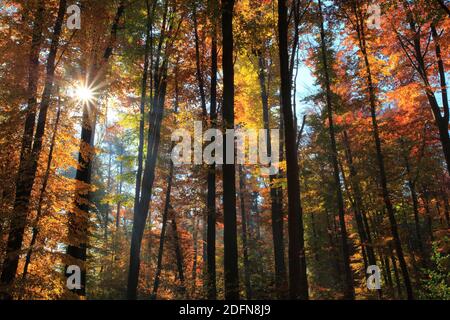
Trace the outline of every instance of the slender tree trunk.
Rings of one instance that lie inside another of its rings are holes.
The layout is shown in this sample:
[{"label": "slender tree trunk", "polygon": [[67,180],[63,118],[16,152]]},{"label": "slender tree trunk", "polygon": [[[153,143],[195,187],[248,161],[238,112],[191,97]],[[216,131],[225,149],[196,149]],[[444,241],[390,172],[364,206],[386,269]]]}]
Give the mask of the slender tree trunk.
[{"label": "slender tree trunk", "polygon": [[[169,218],[170,202],[174,168],[174,165],[172,161],[170,161],[169,175],[167,179],[167,186],[165,202],[163,214],[162,227],[160,237],[159,249],[158,254],[157,265],[154,282],[152,295],[152,299],[156,299],[160,281],[160,276],[162,268],[162,263],[164,248],[165,237],[168,219]],[[172,150],[174,146],[172,142]]]},{"label": "slender tree trunk", "polygon": [[[115,220],[116,226],[116,232],[119,228],[120,224],[120,216],[121,208],[122,204],[120,200],[119,200],[117,204],[116,215],[116,222]],[[122,193],[123,182],[121,178],[120,177],[117,193],[118,191],[118,196],[120,197]],[[119,170],[119,176],[122,176],[123,172],[123,161],[120,161]]]},{"label": "slender tree trunk", "polygon": [[[439,36],[437,32],[436,27],[432,24],[431,26],[432,36],[435,43],[435,51],[438,67],[440,81],[442,101],[444,112],[444,116],[439,117],[439,129],[441,138],[448,171],[450,174],[450,138],[448,130],[449,121],[450,117],[449,112],[449,108],[448,91],[446,81],[446,73],[444,64],[441,52],[440,41]],[[436,110],[436,107],[433,107],[433,110]],[[424,69],[424,73],[426,76],[426,72]],[[447,7],[445,6],[447,8],[447,12],[449,12]],[[432,103],[434,104],[434,100]],[[439,113],[441,115],[440,110]]]},{"label": "slender tree trunk", "polygon": [[422,259],[425,259],[425,255],[420,228],[419,212],[419,208],[417,194],[412,174],[408,155],[404,149],[404,159],[407,176],[407,181],[410,192],[413,205],[414,218],[416,233],[417,242],[419,247],[419,251]]},{"label": "slender tree trunk", "polygon": [[[216,165],[213,164],[208,167],[208,174],[207,178],[208,184],[207,207],[207,288],[207,298],[214,301],[217,297],[216,280]],[[217,16],[217,5],[216,0],[211,0],[212,19],[211,23],[213,24],[212,28],[211,59],[211,77],[210,100],[210,127],[215,128],[217,124],[217,71],[218,67],[217,50],[217,25],[215,19]]]},{"label": "slender tree trunk", "polygon": [[[81,297],[86,296],[86,263],[88,232],[90,192],[86,192],[85,188],[91,184],[92,159],[92,155],[86,157],[81,150],[86,150],[87,146],[91,151],[93,148],[96,123],[96,107],[90,103],[85,103],[83,108],[81,138],[76,179],[79,183],[76,191],[77,199],[74,204],[74,213],[69,215],[69,225],[68,238],[70,242],[67,248],[67,254],[69,258],[68,265],[75,264],[81,268],[81,289],[72,290]],[[112,25],[110,38],[100,63],[93,66],[90,72],[90,76],[86,85],[92,87],[96,85],[93,81],[93,79],[100,81],[113,51],[116,41],[120,22],[125,10],[125,0],[121,0],[117,9]],[[71,275],[66,273],[67,277]]]},{"label": "slender tree trunk", "polygon": [[368,264],[367,251],[365,245],[365,241],[363,240],[366,236],[364,227],[361,215],[357,208],[354,200],[349,189],[348,183],[342,163],[339,160],[339,166],[342,173],[343,182],[346,194],[351,204],[353,213],[354,213],[357,229],[361,244],[361,251],[363,258],[365,268],[367,271]]},{"label": "slender tree trunk", "polygon": [[29,248],[26,257],[22,275],[23,282],[26,278],[28,271],[29,264],[30,264],[33,251],[35,245],[39,234],[39,223],[42,216],[42,206],[46,192],[47,186],[51,171],[51,167],[53,158],[53,153],[56,143],[57,132],[60,119],[61,109],[60,103],[58,100],[58,107],[54,126],[53,131],[53,135],[51,139],[49,154],[48,156],[46,169],[43,181],[40,192],[37,209],[36,218],[33,224],[32,236]]},{"label": "slender tree trunk", "polygon": [[[153,80],[155,92],[153,99],[153,108],[149,115],[149,125],[147,149],[147,154],[141,188],[141,195],[138,210],[134,212],[134,218],[131,242],[130,251],[130,261],[128,277],[127,294],[128,299],[133,300],[137,300],[137,290],[139,277],[140,257],[141,245],[149,209],[155,177],[155,173],[160,140],[160,134],[167,88],[168,58],[168,50],[167,46],[163,58],[162,47],[166,35],[165,35],[168,11],[168,0],[164,4],[164,11],[162,24],[154,70]],[[160,62],[161,56],[163,59],[161,64]]]},{"label": "slender tree trunk", "polygon": [[389,243],[389,253],[391,260],[393,268],[395,280],[399,298],[402,297],[402,291],[401,287],[400,279],[397,266],[395,257],[393,251],[392,245],[393,244]]},{"label": "slender tree trunk", "polygon": [[[112,155],[113,151],[112,150],[112,145],[110,141],[109,145],[109,149],[108,154],[109,152],[108,167],[107,181],[106,192],[109,193],[111,192],[112,174],[111,176],[112,170]],[[107,202],[106,207],[104,219],[104,236],[105,244],[107,244],[108,230],[109,219],[109,215],[111,210],[109,202],[108,204]]]},{"label": "slender tree trunk", "polygon": [[141,91],[140,111],[139,132],[139,137],[138,156],[137,165],[135,194],[134,205],[134,211],[137,211],[140,200],[142,179],[143,164],[145,139],[144,135],[145,127],[144,123],[145,121],[145,108],[147,104],[147,89],[149,74],[150,55],[150,51],[152,44],[152,40],[151,36],[152,30],[153,18],[156,7],[156,0],[154,0],[150,9],[150,4],[148,0],[146,0],[147,10],[147,26],[144,56],[144,65],[142,78]]},{"label": "slender tree trunk", "polygon": [[278,29],[281,83],[281,90],[283,117],[286,143],[287,176],[288,180],[288,220],[289,242],[289,290],[291,299],[308,299],[308,286],[306,270],[306,260],[304,244],[303,213],[302,212],[300,192],[299,170],[296,145],[296,131],[293,124],[293,117],[291,105],[291,79],[289,79],[288,31],[287,8],[287,0],[278,0]]},{"label": "slender tree trunk", "polygon": [[[282,299],[287,297],[288,285],[285,261],[285,257],[283,227],[282,206],[280,194],[281,188],[274,186],[275,180],[275,176],[271,175],[269,178],[270,182],[271,212],[272,212],[272,229],[275,264],[275,283],[278,296]],[[264,128],[267,132],[266,137],[267,155],[271,157],[272,149],[270,135],[270,118],[268,96],[266,87],[265,66],[263,54],[262,52],[258,52],[258,75],[260,87],[260,91],[262,103]]]},{"label": "slender tree trunk", "polygon": [[198,233],[199,223],[200,219],[196,216],[194,216],[193,227],[193,258],[192,275],[191,277],[192,279],[193,293],[195,297],[196,289],[197,271],[197,267],[198,247]]},{"label": "slender tree trunk", "polygon": [[206,103],[206,99],[204,81],[202,73],[201,59],[200,54],[200,47],[198,31],[197,20],[197,12],[196,4],[194,4],[193,14],[194,32],[195,45],[196,69],[196,74],[200,96],[201,102],[202,114],[203,118],[202,121],[205,122],[207,114]]},{"label": "slender tree trunk", "polygon": [[243,171],[242,165],[239,166],[239,189],[241,213],[242,235],[243,262],[244,264],[244,280],[247,300],[252,300],[252,295],[251,280],[248,249],[248,241],[247,237],[248,233],[247,228],[247,215],[245,207],[245,174]]},{"label": "slender tree trunk", "polygon": [[[239,294],[238,256],[237,239],[236,205],[235,166],[233,157],[232,161],[224,161],[223,170],[223,196],[224,218],[224,265],[225,297],[226,300],[239,300]],[[222,60],[223,66],[223,102],[222,106],[223,126],[223,130],[234,129],[234,86],[233,43],[233,18],[234,0],[222,0],[222,34],[223,56]],[[228,146],[224,142],[224,155],[227,159],[227,154],[234,154],[235,146]]]},{"label": "slender tree trunk", "polygon": [[[208,299],[215,299],[215,279],[213,280],[209,271],[212,267],[208,265],[208,220],[210,218],[213,209],[215,212],[215,202],[213,205],[211,201],[215,201],[215,173],[210,171],[215,169],[215,165],[207,166],[207,200],[206,198],[207,209],[204,215],[202,224],[203,230],[202,234],[203,238],[202,243],[204,288]],[[201,102],[203,126],[207,127],[207,110],[205,88],[205,83],[202,72],[202,67],[200,53],[200,43],[198,31],[197,12],[196,3],[194,2],[192,18],[193,16],[195,47],[196,67],[196,74]],[[215,115],[211,114],[216,112],[216,105],[213,111],[211,107],[210,119],[215,118]]]},{"label": "slender tree trunk", "polygon": [[[175,212],[171,206],[172,212],[172,218],[171,223],[173,236],[174,244],[176,259],[177,263],[178,275],[180,282],[180,291],[183,296],[186,295],[186,291],[185,282],[183,256],[178,233],[176,220],[177,216],[176,212]],[[175,79],[175,104],[174,109],[175,115],[178,111],[179,105],[179,84],[178,80],[179,70],[179,59],[174,67]]]},{"label": "slender tree trunk", "polygon": [[43,28],[45,6],[45,2],[40,0],[37,5],[33,26],[31,45],[29,56],[28,79],[28,87],[27,89],[28,101],[26,112],[20,157],[19,167],[16,180],[16,185],[14,206],[13,213],[9,228],[9,234],[6,246],[5,258],[3,262],[2,271],[0,279],[0,283],[2,288],[0,292],[0,299],[11,299],[12,297],[8,291],[15,278],[19,260],[19,252],[22,246],[25,227],[30,199],[34,178],[30,176],[33,136],[36,118],[37,106],[37,90],[39,78],[39,57],[43,38],[42,34]]},{"label": "slender tree trunk", "polygon": [[353,156],[348,135],[346,131],[344,131],[344,143],[346,154],[347,162],[349,167],[351,184],[354,194],[355,209],[357,210],[356,220],[358,224],[361,224],[362,231],[361,234],[361,239],[367,252],[368,257],[368,261],[370,265],[376,265],[376,260],[372,241],[370,232],[370,228],[367,221],[367,218],[362,208],[362,198],[360,185],[357,180],[357,172],[354,163]]},{"label": "slender tree trunk", "polygon": [[178,275],[180,282],[180,291],[182,295],[186,294],[185,280],[183,262],[183,257],[177,227],[176,218],[176,214],[174,211],[171,223],[173,236],[174,238],[174,243],[176,259],[178,274]]},{"label": "slender tree trunk", "polygon": [[391,270],[390,266],[389,257],[386,255],[381,254],[381,258],[383,259],[384,263],[384,268],[386,275],[388,285],[393,295],[394,293],[394,287]]},{"label": "slender tree trunk", "polygon": [[[413,47],[414,57],[416,61],[413,65],[422,80],[425,92],[431,108],[439,134],[440,139],[447,167],[448,174],[450,171],[450,137],[448,128],[450,116],[444,64],[442,59],[439,38],[434,25],[431,26],[431,32],[435,45],[435,50],[440,80],[443,109],[444,113],[442,114],[441,109],[431,85],[428,77],[426,64],[421,46],[421,29],[418,27],[410,10],[408,2],[404,1],[402,3],[407,15],[407,20],[411,31],[414,35],[414,38],[409,42]],[[402,48],[409,57],[407,45],[399,37]]]},{"label": "slender tree trunk", "polygon": [[320,0],[319,1],[320,25],[322,61],[325,75],[326,97],[327,114],[330,138],[331,156],[334,175],[334,182],[335,186],[339,220],[342,245],[342,250],[344,269],[345,282],[344,283],[344,299],[354,300],[355,294],[353,280],[353,276],[350,264],[350,258],[348,242],[348,237],[345,220],[345,214],[344,203],[341,186],[336,142],[332,106],[332,96],[328,62],[327,55],[327,46],[325,36],[324,20],[322,12],[322,5]]},{"label": "slender tree trunk", "polygon": [[372,123],[373,136],[376,149],[376,157],[378,166],[380,183],[384,202],[388,215],[391,231],[399,261],[400,266],[404,280],[408,299],[414,299],[412,287],[409,274],[402,247],[395,214],[387,184],[387,180],[384,159],[379,132],[378,122],[377,118],[376,109],[377,104],[376,99],[375,87],[372,80],[372,73],[367,50],[364,26],[364,21],[361,16],[356,5],[354,7],[357,23],[357,30],[360,47],[363,56],[366,72],[369,99],[370,103],[370,108]]}]

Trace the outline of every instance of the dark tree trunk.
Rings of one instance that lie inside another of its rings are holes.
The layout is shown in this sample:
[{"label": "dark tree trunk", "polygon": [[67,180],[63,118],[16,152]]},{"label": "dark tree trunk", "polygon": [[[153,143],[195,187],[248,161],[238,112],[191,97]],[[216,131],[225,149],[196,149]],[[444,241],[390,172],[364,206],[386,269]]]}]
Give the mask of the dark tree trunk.
[{"label": "dark tree trunk", "polygon": [[[75,202],[75,212],[69,215],[69,225],[68,238],[70,242],[67,249],[67,254],[69,258],[68,264],[77,264],[81,269],[81,289],[75,289],[74,292],[80,296],[85,296],[86,292],[86,260],[88,232],[90,192],[86,192],[85,188],[91,184],[92,159],[92,155],[85,157],[81,150],[85,150],[87,145],[92,151],[96,124],[96,107],[89,103],[86,103],[83,108],[80,150],[78,158],[78,166],[76,176],[76,180],[80,183],[76,191],[77,199]],[[95,65],[91,70],[87,86],[93,87],[98,83],[90,83],[94,79],[99,80],[102,76],[109,60],[112,55],[116,40],[120,22],[125,10],[125,1],[123,0],[119,4],[116,14],[114,18],[109,41],[99,65]]]},{"label": "dark tree trunk", "polygon": [[[120,200],[119,200],[117,204],[116,215],[116,222],[115,220],[116,228],[116,233],[119,228],[120,224],[120,213],[122,204]],[[123,182],[122,179],[120,179],[117,192],[119,196],[120,197],[122,193]],[[120,161],[119,170],[119,175],[120,177],[123,173],[123,161]]]},{"label": "dark tree trunk", "polygon": [[[111,193],[112,173],[112,159],[113,155],[112,144],[110,141],[109,146],[108,154],[109,152],[108,166],[107,183],[106,187],[106,191],[107,193]],[[104,222],[103,220],[104,226],[104,236],[105,244],[107,243],[108,231],[109,217],[111,210],[109,202],[108,204],[107,202],[104,217]],[[107,120],[104,121],[107,122]],[[107,119],[107,114],[106,117]]]},{"label": "dark tree trunk", "polygon": [[30,175],[31,163],[31,153],[36,116],[37,102],[37,89],[39,78],[39,55],[41,50],[43,25],[45,7],[44,0],[39,0],[36,12],[33,25],[31,45],[29,57],[28,82],[28,86],[27,90],[28,100],[20,157],[19,167],[16,180],[16,186],[14,208],[13,216],[11,220],[9,234],[6,246],[5,258],[3,262],[2,271],[0,280],[1,286],[6,288],[0,290],[0,298],[11,299],[11,293],[7,292],[10,286],[14,281],[18,265],[19,257],[19,252],[21,249],[30,199],[31,191],[34,180]]},{"label": "dark tree trunk", "polygon": [[288,220],[289,242],[289,290],[291,299],[308,299],[308,286],[306,270],[306,260],[304,244],[303,214],[302,212],[300,192],[299,170],[296,145],[296,131],[294,127],[292,110],[291,105],[291,80],[289,76],[288,34],[287,5],[287,0],[278,0],[278,29],[281,83],[281,90],[283,117],[285,134],[288,188]]},{"label": "dark tree trunk", "polygon": [[248,249],[248,240],[247,219],[247,215],[245,207],[245,174],[243,171],[242,165],[239,166],[239,188],[241,216],[242,238],[243,259],[244,269],[244,280],[247,300],[252,300],[252,295],[251,280]]},{"label": "dark tree trunk", "polygon": [[365,269],[367,270],[368,265],[367,252],[364,240],[366,236],[362,218],[359,211],[356,206],[354,199],[351,194],[348,183],[342,163],[339,160],[339,165],[342,176],[345,191],[349,200],[351,204],[352,210],[354,214],[358,233],[360,239],[361,245],[361,251],[363,258]]},{"label": "dark tree trunk", "polygon": [[25,280],[28,272],[28,267],[30,263],[34,247],[36,243],[39,232],[39,223],[42,216],[42,206],[44,199],[48,182],[50,176],[53,157],[53,152],[55,147],[58,128],[59,123],[60,119],[61,109],[60,103],[58,100],[58,107],[50,145],[49,156],[48,154],[47,164],[42,185],[40,191],[38,203],[36,216],[35,220],[33,224],[32,236],[29,248],[26,257],[22,275],[22,280]]},{"label": "dark tree trunk", "polygon": [[198,31],[197,18],[197,12],[196,4],[194,4],[193,14],[194,32],[195,45],[196,69],[196,74],[199,90],[201,102],[203,121],[206,121],[207,112],[206,103],[206,99],[204,81],[202,73],[201,59],[200,54],[200,47]]},{"label": "dark tree trunk", "polygon": [[[162,25],[161,30],[155,64],[153,78],[154,90],[155,88],[152,106],[152,110],[149,115],[149,124],[147,149],[147,153],[141,188],[141,195],[138,210],[134,212],[134,218],[131,241],[130,252],[130,259],[127,290],[127,298],[133,300],[137,300],[137,290],[139,277],[140,255],[143,235],[149,211],[150,202],[152,197],[153,184],[155,179],[155,173],[160,140],[160,134],[167,88],[168,58],[168,47],[165,48],[164,58],[162,55],[162,48],[165,37],[169,1],[165,1]],[[162,63],[160,63],[162,57]]]},{"label": "dark tree trunk", "polygon": [[174,211],[171,223],[173,236],[174,238],[174,243],[176,259],[178,274],[178,275],[180,282],[180,291],[182,295],[186,294],[185,282],[183,257],[177,227],[176,218],[176,214]]},{"label": "dark tree trunk", "polygon": [[393,294],[394,294],[393,289],[394,291],[394,285],[393,283],[391,270],[390,266],[389,257],[386,255],[381,254],[381,258],[383,259],[384,263],[384,270],[386,275],[388,287],[389,287],[392,293]]},{"label": "dark tree trunk", "polygon": [[137,167],[134,206],[134,211],[137,211],[139,205],[141,192],[142,177],[144,153],[145,136],[145,111],[148,100],[147,97],[147,88],[149,75],[150,53],[152,45],[152,40],[151,35],[152,31],[153,17],[156,7],[156,0],[155,0],[150,9],[150,4],[148,0],[146,0],[147,10],[147,26],[144,56],[144,65],[142,77],[141,92],[140,110],[139,133],[139,139]]},{"label": "dark tree trunk", "polygon": [[[174,165],[172,161],[170,161],[169,175],[167,179],[167,186],[165,202],[163,214],[162,227],[160,237],[159,249],[158,253],[157,264],[154,282],[152,295],[152,299],[156,299],[160,281],[160,276],[162,268],[162,263],[164,248],[165,237],[170,207],[171,206],[170,201],[174,169]],[[173,149],[174,145],[173,143],[171,149]]]},{"label": "dark tree trunk", "polygon": [[411,196],[413,207],[416,236],[419,251],[422,259],[425,259],[425,254],[423,246],[422,237],[420,229],[419,210],[418,200],[415,183],[411,170],[411,167],[409,161],[409,157],[406,150],[402,150],[404,151],[404,159],[407,176],[407,181]]},{"label": "dark tree trunk", "polygon": [[[270,181],[270,189],[272,220],[272,230],[274,250],[275,266],[275,283],[278,296],[282,299],[287,297],[288,287],[287,275],[285,261],[284,238],[283,225],[282,206],[280,194],[282,192],[280,187],[275,187],[274,185],[276,177],[272,175],[269,177]],[[267,155],[271,157],[272,149],[270,135],[270,118],[268,96],[266,85],[265,66],[263,54],[262,52],[258,52],[258,74],[263,112],[263,117],[264,127],[267,131],[266,139],[267,143]]]},{"label": "dark tree trunk", "polygon": [[[176,259],[178,272],[178,276],[180,281],[180,291],[182,295],[186,295],[185,278],[184,273],[182,249],[181,246],[178,233],[176,219],[177,218],[176,213],[171,206],[172,212],[172,219],[171,223],[173,236]],[[179,86],[178,77],[179,73],[178,72],[179,68],[178,66],[179,62],[178,60],[174,68],[175,78],[175,105],[174,112],[177,114],[179,106]]]},{"label": "dark tree trunk", "polygon": [[369,96],[373,135],[376,149],[376,157],[378,166],[380,183],[381,187],[382,195],[387,212],[395,248],[397,254],[405,285],[408,299],[413,300],[413,292],[409,274],[403,251],[401,244],[401,240],[399,235],[395,213],[391,200],[391,196],[387,184],[387,180],[384,159],[379,132],[376,110],[377,105],[375,87],[373,83],[371,68],[367,51],[366,40],[364,28],[364,21],[356,4],[355,5],[354,10],[357,23],[356,25],[360,49],[362,53],[364,61],[367,77],[368,96]]},{"label": "dark tree trunk", "polygon": [[401,284],[395,257],[393,252],[392,245],[393,244],[389,243],[389,253],[391,260],[395,278],[397,290],[399,298],[401,298],[402,294]]},{"label": "dark tree trunk", "polygon": [[344,285],[344,299],[354,300],[355,294],[353,280],[353,276],[350,264],[350,258],[348,242],[348,237],[345,220],[345,214],[344,203],[341,186],[338,159],[338,154],[335,135],[334,123],[332,105],[332,96],[328,62],[327,55],[327,46],[325,36],[325,32],[321,1],[319,0],[321,47],[321,54],[325,77],[326,97],[326,105],[330,139],[331,155],[334,176],[334,180],[338,210],[342,246],[342,250],[345,280]]},{"label": "dark tree trunk", "polygon": [[196,216],[194,216],[193,227],[193,259],[192,274],[191,278],[192,278],[193,293],[195,296],[196,290],[197,270],[198,247],[198,233],[199,223],[200,219]]},{"label": "dark tree trunk", "polygon": [[[154,110],[150,116],[151,120],[148,142],[148,149],[144,172],[143,176],[141,200],[139,204],[138,209],[134,216],[130,254],[130,263],[128,281],[128,298],[134,301],[137,297],[137,287],[139,275],[140,253],[141,244],[149,209],[149,205],[151,200],[153,183],[155,178],[155,172],[158,152],[160,141],[160,133],[166,90],[166,84],[167,68],[166,66],[165,74],[161,84],[161,92],[156,91],[155,97]],[[160,87],[157,84],[156,88]]]},{"label": "dark tree trunk", "polygon": [[[435,51],[436,57],[438,64],[438,68],[440,80],[442,101],[444,112],[444,116],[439,117],[439,129],[448,171],[450,174],[450,139],[448,131],[449,118],[450,118],[449,112],[448,91],[446,81],[446,73],[444,63],[442,58],[439,35],[438,34],[435,26],[432,24],[431,26],[432,36],[435,43]],[[426,72],[424,69],[424,74],[426,77]],[[436,111],[436,106],[432,108]],[[434,104],[434,100],[430,103]],[[441,109],[438,105],[439,110]],[[439,112],[439,115],[441,115],[440,111]],[[448,13],[448,8],[446,7]]]},{"label": "dark tree trunk", "polygon": [[[208,174],[207,179],[208,183],[207,206],[207,287],[207,298],[214,301],[217,297],[216,280],[216,165],[213,164],[208,167]],[[216,0],[211,0],[212,14],[213,17],[211,21],[213,25],[212,29],[211,60],[211,77],[210,100],[210,127],[215,128],[217,124],[217,71],[218,67],[217,54],[217,26],[215,19],[217,16]]]},{"label": "dark tree trunk", "polygon": [[[438,67],[441,89],[443,109],[444,113],[442,114],[441,109],[431,85],[428,77],[426,63],[424,59],[424,54],[421,47],[421,29],[417,27],[416,22],[409,8],[409,4],[405,1],[402,2],[407,15],[407,20],[410,30],[414,34],[414,38],[409,42],[413,48],[415,63],[412,63],[423,83],[426,95],[432,111],[438,131],[447,167],[448,174],[450,171],[450,137],[448,128],[450,115],[445,75],[445,69],[442,57],[438,34],[434,25],[431,26],[431,32],[435,45],[435,51]],[[410,57],[409,50],[403,40],[399,37],[400,43],[406,54]]]},{"label": "dark tree trunk", "polygon": [[[216,290],[215,262],[215,198],[216,194],[215,179],[215,164],[207,166],[207,209],[203,221],[203,261],[204,285],[207,298],[211,300],[215,300],[217,295]],[[198,31],[197,12],[196,4],[194,4],[192,18],[193,16],[195,47],[196,73],[201,103],[203,125],[207,127],[207,111],[205,87],[200,52],[200,43]],[[217,101],[217,47],[215,22],[213,22],[212,50],[211,73],[211,85],[210,126],[215,128]],[[212,9],[213,11],[215,4],[211,3]],[[210,254],[214,255],[213,257],[209,258]],[[212,12],[214,20],[214,11]],[[211,244],[208,243],[211,239]]]},{"label": "dark tree trunk", "polygon": [[[226,163],[229,161],[224,161],[223,170],[224,235],[224,265],[225,297],[226,300],[239,300],[239,294],[238,256],[237,239],[236,205],[235,166],[233,158],[232,163]],[[222,106],[223,126],[223,130],[234,129],[234,90],[233,39],[233,18],[234,0],[222,0],[222,15],[223,75],[223,102]],[[224,157],[226,158],[227,153],[234,153],[234,142],[231,150],[228,149],[226,143],[224,143]]]},{"label": "dark tree trunk", "polygon": [[370,265],[376,265],[376,260],[373,248],[373,245],[370,233],[370,228],[366,220],[365,215],[362,211],[363,211],[362,204],[362,198],[360,185],[357,179],[357,174],[356,169],[354,165],[352,152],[348,135],[346,131],[344,131],[344,144],[346,156],[350,174],[350,183],[352,187],[354,196],[355,215],[355,219],[361,230],[360,234],[361,240],[365,249],[367,253],[368,261]]}]

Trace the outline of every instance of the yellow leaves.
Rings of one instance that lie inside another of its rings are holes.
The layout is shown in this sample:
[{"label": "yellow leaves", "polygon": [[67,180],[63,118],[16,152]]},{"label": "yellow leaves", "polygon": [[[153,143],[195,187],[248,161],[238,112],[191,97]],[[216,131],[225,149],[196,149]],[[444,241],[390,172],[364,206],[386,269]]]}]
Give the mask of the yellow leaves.
[{"label": "yellow leaves", "polygon": [[236,88],[235,99],[235,123],[240,124],[249,129],[258,129],[263,127],[262,122],[262,108],[261,103],[260,88],[256,66],[252,63],[248,57],[240,55],[236,63],[235,88]]}]

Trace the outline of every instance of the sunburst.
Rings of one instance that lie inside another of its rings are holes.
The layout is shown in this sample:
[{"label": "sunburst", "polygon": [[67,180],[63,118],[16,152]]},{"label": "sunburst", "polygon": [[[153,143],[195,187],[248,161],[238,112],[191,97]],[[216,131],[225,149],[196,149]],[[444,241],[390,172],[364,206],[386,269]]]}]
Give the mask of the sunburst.
[{"label": "sunburst", "polygon": [[78,101],[84,104],[89,104],[93,102],[96,96],[96,93],[94,89],[84,84],[79,84],[75,89],[74,96]]}]

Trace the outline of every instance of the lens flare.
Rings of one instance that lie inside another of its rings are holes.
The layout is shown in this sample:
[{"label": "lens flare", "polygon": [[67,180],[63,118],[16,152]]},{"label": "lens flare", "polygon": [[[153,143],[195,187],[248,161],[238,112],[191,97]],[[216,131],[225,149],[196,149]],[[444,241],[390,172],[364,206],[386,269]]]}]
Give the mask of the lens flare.
[{"label": "lens flare", "polygon": [[75,96],[80,102],[87,103],[91,102],[94,99],[95,95],[94,91],[90,88],[84,85],[81,85],[77,87],[75,91]]}]

